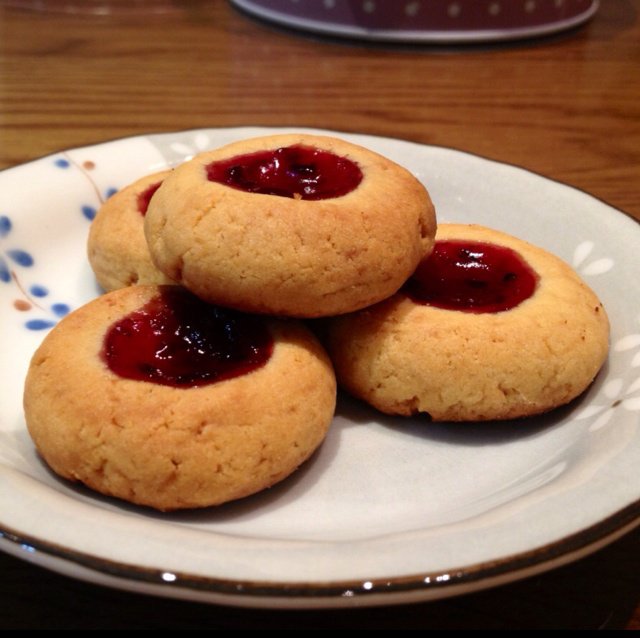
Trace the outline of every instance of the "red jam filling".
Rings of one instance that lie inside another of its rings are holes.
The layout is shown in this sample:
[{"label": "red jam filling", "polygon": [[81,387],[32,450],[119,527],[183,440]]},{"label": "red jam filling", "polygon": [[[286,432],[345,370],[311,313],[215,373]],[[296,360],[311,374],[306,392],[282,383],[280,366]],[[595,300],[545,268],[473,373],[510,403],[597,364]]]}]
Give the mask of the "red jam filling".
[{"label": "red jam filling", "polygon": [[499,313],[513,308],[533,295],[538,281],[537,275],[518,253],[509,248],[489,243],[458,240],[437,241],[431,255],[421,263],[412,277],[405,283],[403,290],[414,302],[446,309],[477,313]]},{"label": "red jam filling", "polygon": [[200,386],[244,375],[264,365],[270,357],[273,349],[273,342],[267,327],[260,318],[207,304],[181,288],[168,287],[141,308],[113,324],[106,334],[101,354],[108,367],[120,377],[182,388]]},{"label": "red jam filling", "polygon": [[357,164],[348,159],[329,152],[302,145],[295,145],[274,150],[261,151],[211,163],[206,167],[208,179],[247,192],[274,195],[291,198],[309,200],[319,200],[343,196],[354,190],[362,181],[362,173]]},{"label": "red jam filling", "polygon": [[162,180],[149,186],[144,190],[138,194],[137,199],[137,208],[140,213],[145,216],[151,199],[162,183]]}]

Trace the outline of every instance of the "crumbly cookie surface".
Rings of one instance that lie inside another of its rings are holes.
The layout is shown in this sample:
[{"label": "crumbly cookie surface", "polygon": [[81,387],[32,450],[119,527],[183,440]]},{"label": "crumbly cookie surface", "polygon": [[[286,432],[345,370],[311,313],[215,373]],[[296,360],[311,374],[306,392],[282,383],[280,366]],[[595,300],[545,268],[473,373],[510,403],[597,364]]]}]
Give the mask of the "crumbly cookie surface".
[{"label": "crumbly cookie surface", "polygon": [[[343,313],[367,306],[393,294],[413,271],[420,259],[432,249],[436,225],[434,207],[424,186],[407,170],[368,149],[331,137],[296,134],[269,136],[242,141],[199,155],[178,167],[163,183],[151,202],[145,221],[146,237],[154,262],[168,276],[207,301],[252,312],[299,317],[316,317]],[[313,201],[246,192],[207,180],[206,166],[212,162],[259,151],[300,144],[328,151],[356,162],[364,175],[357,189],[343,196]]]},{"label": "crumbly cookie surface", "polygon": [[589,386],[606,360],[608,349],[609,325],[605,309],[595,294],[566,263],[544,250],[506,234],[476,225],[440,224],[437,239],[465,239],[491,243],[515,249],[538,274],[539,280],[534,295],[511,310],[495,313],[478,314],[417,304],[402,292],[371,308],[330,320],[328,345],[339,381],[350,392],[385,413],[407,415],[427,412],[434,421],[468,421],[509,419],[539,414],[570,402]]},{"label": "crumbly cookie surface", "polygon": [[147,189],[161,182],[171,171],[162,171],[142,177],[109,197],[100,208],[91,224],[87,244],[87,250],[89,262],[100,286],[106,291],[135,284],[167,284],[172,283],[170,279],[155,267],[151,259],[144,234],[144,215],[139,209],[139,199]]},{"label": "crumbly cookie surface", "polygon": [[105,294],[65,317],[47,336],[33,357],[25,383],[24,403],[27,426],[39,452],[52,469],[64,478],[81,482],[101,493],[161,510],[206,507],[249,495],[272,485],[288,476],[314,452],[326,435],[334,414],[336,385],[333,368],[323,348],[303,324],[296,321],[265,318],[275,343],[271,357],[264,366],[244,375],[200,387],[179,388],[122,378],[109,369],[100,355],[106,330],[116,321],[146,304],[160,289],[155,286],[132,286]]}]

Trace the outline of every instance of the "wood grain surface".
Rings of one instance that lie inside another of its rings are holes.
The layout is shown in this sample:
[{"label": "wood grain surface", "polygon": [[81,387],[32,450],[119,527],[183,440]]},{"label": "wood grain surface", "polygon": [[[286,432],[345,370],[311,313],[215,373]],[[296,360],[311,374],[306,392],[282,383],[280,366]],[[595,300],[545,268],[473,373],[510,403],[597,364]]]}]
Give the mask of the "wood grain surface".
[{"label": "wood grain surface", "polygon": [[[9,8],[0,0],[0,168],[5,168],[63,149],[137,134],[219,126],[308,126],[394,137],[459,149],[524,168],[584,190],[640,221],[640,0],[602,0],[599,13],[587,25],[558,35],[513,43],[457,46],[371,44],[314,37],[262,23],[235,10],[225,0],[181,2],[169,14],[149,16],[87,16],[51,14]],[[640,530],[635,530],[603,550],[565,567],[509,585],[433,603],[343,611],[290,611],[246,610],[174,600],[162,600],[78,582],[0,553],[0,628],[267,629],[397,629],[528,629],[640,629]]]}]

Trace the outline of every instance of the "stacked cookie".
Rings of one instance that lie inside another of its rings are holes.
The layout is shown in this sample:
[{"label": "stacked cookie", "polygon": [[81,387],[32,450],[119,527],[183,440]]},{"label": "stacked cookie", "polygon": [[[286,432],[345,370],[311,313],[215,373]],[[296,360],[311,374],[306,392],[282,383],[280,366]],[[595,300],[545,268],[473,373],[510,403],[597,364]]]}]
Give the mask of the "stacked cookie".
[{"label": "stacked cookie", "polygon": [[[432,248],[436,226],[434,209],[425,187],[404,168],[367,149],[334,138],[297,135],[279,135],[238,142],[213,151],[202,153],[169,173],[146,177],[113,196],[96,216],[89,237],[89,259],[99,281],[107,290],[138,282],[163,283],[167,278],[189,289],[203,300],[249,312],[304,318],[337,315],[367,307],[395,293]],[[149,188],[155,189],[148,202]]]},{"label": "stacked cookie", "polygon": [[[99,492],[162,510],[215,505],[259,491],[287,477],[319,447],[332,421],[338,385],[388,415],[428,414],[435,421],[473,421],[531,416],[567,403],[584,391],[605,361],[608,347],[608,320],[600,301],[569,267],[549,253],[502,233],[472,225],[441,224],[436,235],[435,211],[427,190],[409,171],[377,153],[334,137],[304,135],[277,135],[246,140],[198,155],[175,169],[143,178],[111,197],[94,219],[88,241],[89,261],[106,294],[66,317],[48,336],[34,356],[25,385],[25,412],[29,431],[44,459],[61,476],[82,482]],[[322,342],[308,326],[307,319],[322,319]]]}]

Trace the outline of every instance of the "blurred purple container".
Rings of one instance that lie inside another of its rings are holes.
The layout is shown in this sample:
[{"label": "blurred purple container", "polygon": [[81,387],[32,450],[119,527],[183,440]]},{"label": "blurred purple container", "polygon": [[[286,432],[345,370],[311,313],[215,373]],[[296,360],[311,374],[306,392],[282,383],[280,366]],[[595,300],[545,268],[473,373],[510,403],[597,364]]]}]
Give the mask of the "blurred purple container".
[{"label": "blurred purple container", "polygon": [[575,27],[590,19],[599,8],[599,0],[230,0],[235,6],[259,18],[285,26],[326,35],[381,41],[453,43],[508,40],[546,35]]}]

